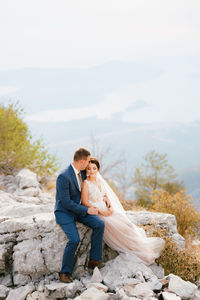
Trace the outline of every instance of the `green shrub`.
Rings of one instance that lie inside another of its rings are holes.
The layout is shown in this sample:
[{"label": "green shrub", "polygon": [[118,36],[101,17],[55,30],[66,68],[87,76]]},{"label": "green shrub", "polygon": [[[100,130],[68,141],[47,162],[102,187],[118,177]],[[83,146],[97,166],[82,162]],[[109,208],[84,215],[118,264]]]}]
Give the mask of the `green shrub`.
[{"label": "green shrub", "polygon": [[0,104],[0,173],[7,174],[11,174],[25,167],[26,167],[35,172],[39,175],[49,174],[53,174],[57,169],[57,164],[56,157],[49,154],[46,148],[43,144],[41,140],[33,141],[33,137],[29,133],[27,124],[23,121],[22,117],[23,109],[20,108],[19,103],[14,104],[10,104],[7,106]]}]

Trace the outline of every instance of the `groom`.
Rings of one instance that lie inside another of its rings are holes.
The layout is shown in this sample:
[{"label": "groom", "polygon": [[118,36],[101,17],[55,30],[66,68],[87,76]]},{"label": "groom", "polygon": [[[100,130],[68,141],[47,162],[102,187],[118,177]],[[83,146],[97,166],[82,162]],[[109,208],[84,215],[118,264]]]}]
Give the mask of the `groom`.
[{"label": "groom", "polygon": [[75,252],[80,240],[78,231],[75,222],[78,221],[88,226],[93,229],[91,240],[90,260],[87,267],[94,269],[97,265],[100,268],[105,265],[101,262],[102,254],[102,242],[104,230],[104,222],[97,216],[98,212],[96,208],[92,207],[88,208],[82,205],[81,204],[81,183],[86,177],[85,169],[89,163],[90,157],[90,152],[83,148],[79,148],[74,154],[74,162],[58,175],[56,186],[56,200],[54,213],[56,218],[56,223],[59,224],[65,233],[68,239],[63,255],[61,272],[59,273],[61,281],[67,283],[72,282],[72,276]]}]

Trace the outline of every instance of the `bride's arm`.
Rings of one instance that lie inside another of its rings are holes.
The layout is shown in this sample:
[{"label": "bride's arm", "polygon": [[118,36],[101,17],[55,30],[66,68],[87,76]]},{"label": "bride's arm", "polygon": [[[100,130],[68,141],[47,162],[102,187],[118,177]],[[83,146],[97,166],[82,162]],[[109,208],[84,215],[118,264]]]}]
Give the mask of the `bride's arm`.
[{"label": "bride's arm", "polygon": [[89,204],[88,201],[88,186],[86,182],[83,182],[81,188],[81,201],[82,205],[83,205],[89,208],[90,207],[91,207],[93,206]]}]

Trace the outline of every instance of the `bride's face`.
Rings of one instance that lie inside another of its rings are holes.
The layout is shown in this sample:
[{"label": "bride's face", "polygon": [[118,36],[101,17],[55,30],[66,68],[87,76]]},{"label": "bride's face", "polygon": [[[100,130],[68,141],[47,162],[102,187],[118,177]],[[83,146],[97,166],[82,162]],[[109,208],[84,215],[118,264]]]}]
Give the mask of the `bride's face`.
[{"label": "bride's face", "polygon": [[98,168],[97,168],[96,164],[92,163],[89,163],[86,169],[86,172],[87,176],[91,177],[92,178],[96,178],[97,172],[98,172]]}]

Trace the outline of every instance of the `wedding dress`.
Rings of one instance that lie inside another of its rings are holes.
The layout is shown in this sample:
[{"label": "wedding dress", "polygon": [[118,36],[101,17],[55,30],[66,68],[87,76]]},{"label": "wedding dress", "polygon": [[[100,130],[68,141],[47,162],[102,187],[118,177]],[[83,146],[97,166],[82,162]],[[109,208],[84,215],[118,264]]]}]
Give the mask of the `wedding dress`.
[{"label": "wedding dress", "polygon": [[107,208],[103,198],[106,192],[113,208],[113,212],[110,216],[106,216],[100,215],[98,216],[105,222],[104,239],[105,243],[111,248],[121,253],[130,253],[137,257],[140,261],[148,265],[154,263],[155,259],[158,258],[164,246],[164,240],[160,238],[154,237],[147,237],[145,231],[141,228],[138,227],[131,222],[126,215],[124,210],[119,200],[116,195],[113,191],[108,185],[99,173],[100,185],[101,189],[91,181],[86,180],[88,187],[88,202],[89,204],[98,208],[107,210]]}]

